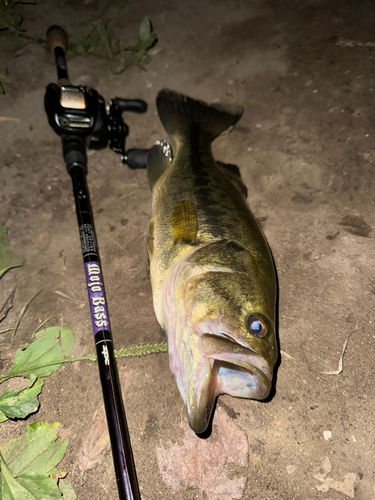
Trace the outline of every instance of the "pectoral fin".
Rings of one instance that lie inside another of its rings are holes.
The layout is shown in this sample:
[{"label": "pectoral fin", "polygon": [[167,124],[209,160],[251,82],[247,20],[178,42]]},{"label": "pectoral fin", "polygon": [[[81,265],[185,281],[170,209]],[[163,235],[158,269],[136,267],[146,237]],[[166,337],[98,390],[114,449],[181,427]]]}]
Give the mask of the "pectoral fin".
[{"label": "pectoral fin", "polygon": [[174,244],[178,243],[181,240],[194,244],[196,240],[198,229],[198,219],[196,210],[193,204],[189,200],[184,200],[175,206],[172,213],[170,222],[171,232]]}]

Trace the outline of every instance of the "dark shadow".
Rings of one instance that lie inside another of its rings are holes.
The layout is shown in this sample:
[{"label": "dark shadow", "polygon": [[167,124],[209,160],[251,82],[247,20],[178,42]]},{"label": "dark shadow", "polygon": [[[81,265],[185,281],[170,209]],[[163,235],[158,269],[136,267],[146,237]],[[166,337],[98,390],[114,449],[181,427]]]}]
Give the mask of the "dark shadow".
[{"label": "dark shadow", "polygon": [[[278,370],[281,363],[280,345],[279,334],[279,287],[277,275],[277,271],[273,257],[272,258],[274,263],[276,278],[276,289],[275,324],[275,332],[278,349],[279,353],[278,352],[278,357],[274,368],[272,386],[269,394],[267,398],[261,401],[262,402],[267,403],[271,401],[276,394],[276,390]],[[272,251],[271,254],[272,256]]]}]

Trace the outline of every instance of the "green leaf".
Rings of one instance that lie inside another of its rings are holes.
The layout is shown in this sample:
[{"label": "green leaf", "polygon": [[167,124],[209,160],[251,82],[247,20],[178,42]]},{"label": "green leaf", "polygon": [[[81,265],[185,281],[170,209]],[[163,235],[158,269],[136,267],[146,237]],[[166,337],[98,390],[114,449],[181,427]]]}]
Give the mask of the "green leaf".
[{"label": "green leaf", "polygon": [[80,41],[80,45],[84,50],[86,53],[95,49],[99,43],[101,38],[100,32],[98,30],[97,26],[93,25],[92,29],[91,30],[86,37],[85,37]]},{"label": "green leaf", "polygon": [[146,53],[142,60],[142,65],[146,65],[150,63],[152,59],[150,55],[147,53]]},{"label": "green leaf", "polygon": [[61,492],[56,482],[47,476],[40,476],[36,474],[27,474],[14,478],[9,472],[9,470],[4,473],[4,466],[2,466],[2,475],[1,488],[2,498],[5,500],[61,500]]},{"label": "green leaf", "polygon": [[70,353],[73,347],[75,339],[75,335],[73,331],[65,327],[59,327],[55,326],[38,332],[36,340],[26,347],[18,349],[15,356],[13,367],[10,372],[0,378],[0,382],[16,376],[22,376],[26,378],[30,378],[34,375],[38,377],[44,377],[48,376],[59,368],[61,364]]},{"label": "green leaf", "polygon": [[[27,426],[23,436],[10,440],[2,447],[0,457],[1,471],[0,475],[1,491],[1,499],[6,500],[53,500],[62,498],[62,493],[55,481],[48,476],[57,473],[55,467],[62,459],[66,450],[68,442],[57,437],[54,431],[59,424],[50,425],[45,423],[39,423]],[[74,500],[74,496],[63,497],[67,500]]]},{"label": "green leaf", "polygon": [[[91,55],[97,57],[112,60],[114,56],[120,52],[120,49],[118,40],[113,41],[109,32],[106,27],[106,23],[102,21],[95,21],[89,33],[85,36],[76,44],[69,44],[68,61],[78,56],[87,56]],[[93,52],[100,46],[104,47],[108,55],[106,56]]]},{"label": "green leaf", "polygon": [[100,36],[96,27],[94,26],[87,35],[82,38],[76,44],[70,43],[68,48],[67,59],[70,60],[78,56],[85,56],[90,50],[94,50],[99,42]]},{"label": "green leaf", "polygon": [[16,254],[9,250],[9,241],[7,235],[7,231],[4,226],[0,225],[0,279],[9,269],[22,266],[25,261],[25,259],[16,255]]},{"label": "green leaf", "polygon": [[9,440],[1,449],[3,458],[14,477],[26,474],[49,475],[57,473],[55,466],[61,461],[68,445],[67,441],[63,439],[58,439],[54,431],[60,424],[50,425],[46,423],[36,423],[25,428],[25,433],[20,437]]},{"label": "green leaf", "polygon": [[94,22],[94,26],[96,29],[98,33],[100,38],[99,39],[103,44],[107,51],[110,59],[112,59],[114,55],[112,51],[112,46],[111,39],[110,35],[105,26],[102,22],[98,21],[100,22]]},{"label": "green leaf", "polygon": [[9,418],[11,419],[20,418],[24,418],[32,413],[36,412],[39,407],[39,402],[37,397],[40,393],[44,383],[43,379],[36,380],[35,377],[31,384],[25,389],[16,392],[6,389],[0,398],[0,422],[3,422]]},{"label": "green leaf", "polygon": [[63,495],[63,499],[66,500],[75,500],[78,498],[77,497],[71,483],[65,483],[64,481],[60,481],[59,483],[59,487]]},{"label": "green leaf", "polygon": [[137,45],[127,47],[126,49],[115,57],[110,69],[113,74],[119,74],[133,66],[138,66],[141,70],[146,71],[144,66],[150,63],[151,57],[148,53],[149,49],[157,42],[157,35],[152,30],[152,26],[148,17],[145,17],[141,23]]},{"label": "green leaf", "polygon": [[119,40],[115,40],[112,44],[112,49],[114,58],[117,54],[119,54],[121,50],[120,45],[120,44]]},{"label": "green leaf", "polygon": [[4,8],[0,8],[0,31],[7,30],[15,31],[16,30],[21,26],[23,19],[24,18],[20,15],[9,14],[10,10],[3,7]]},{"label": "green leaf", "polygon": [[[133,46],[126,47],[125,50],[121,50],[120,45],[118,40],[112,40],[110,33],[107,29],[106,23],[102,21],[98,21],[94,23],[89,33],[76,44],[69,44],[69,50],[67,54],[67,61],[79,56],[91,56],[107,60],[113,61],[110,68],[112,73],[117,74],[121,73],[128,68],[132,66],[136,66],[145,71],[144,65],[150,62],[151,58],[147,55],[147,51],[154,45],[157,40],[157,35],[153,32],[151,22],[147,16],[141,21],[137,43]],[[103,54],[103,47],[105,48],[107,54]]]},{"label": "green leaf", "polygon": [[139,53],[143,52],[143,55],[145,55],[145,52],[151,48],[155,43],[157,39],[157,35],[152,29],[152,25],[147,15],[141,22],[139,34],[138,39],[138,43],[132,48]]},{"label": "green leaf", "polygon": [[111,72],[116,75],[121,73],[127,69],[131,67],[136,65],[136,55],[133,54],[135,53],[129,52],[122,52],[116,56],[111,64],[110,69]]},{"label": "green leaf", "polygon": [[5,84],[10,84],[10,82],[9,78],[8,78],[4,75],[0,73],[0,83]]},{"label": "green leaf", "polygon": [[139,35],[139,40],[141,41],[145,41],[149,39],[152,31],[152,27],[149,19],[146,15],[142,21],[140,26]]}]

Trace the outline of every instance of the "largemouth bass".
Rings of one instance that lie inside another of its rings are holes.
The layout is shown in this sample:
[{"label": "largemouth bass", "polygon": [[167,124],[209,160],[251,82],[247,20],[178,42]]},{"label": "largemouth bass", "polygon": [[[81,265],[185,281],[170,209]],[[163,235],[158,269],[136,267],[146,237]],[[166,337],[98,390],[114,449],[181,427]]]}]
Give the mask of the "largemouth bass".
[{"label": "largemouth bass", "polygon": [[268,245],[246,202],[246,190],[235,167],[217,163],[211,153],[211,142],[241,117],[243,110],[236,106],[210,105],[164,89],[157,96],[157,108],[161,122],[176,146],[175,155],[172,161],[169,148],[161,143],[153,147],[148,155],[147,171],[152,193],[152,213],[147,240],[154,308],[158,320],[167,335],[170,368],[175,378],[186,408],[189,424],[196,433],[203,433],[208,426],[216,397],[224,393],[243,398],[262,400],[268,396],[272,383],[273,369],[278,356],[275,327],[276,279],[274,265]]}]

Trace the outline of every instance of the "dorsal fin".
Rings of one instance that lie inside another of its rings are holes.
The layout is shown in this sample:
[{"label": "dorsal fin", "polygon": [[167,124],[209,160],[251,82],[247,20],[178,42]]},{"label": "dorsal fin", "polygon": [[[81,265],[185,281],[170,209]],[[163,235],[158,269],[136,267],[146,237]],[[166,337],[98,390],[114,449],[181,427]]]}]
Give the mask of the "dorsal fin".
[{"label": "dorsal fin", "polygon": [[168,168],[171,164],[172,160],[172,154],[171,149],[169,145],[166,141],[157,141],[153,147],[151,148],[147,158],[147,173],[149,184],[152,191],[155,184]]},{"label": "dorsal fin", "polygon": [[216,161],[217,166],[224,174],[235,186],[241,193],[247,199],[247,189],[242,180],[239,168],[236,165],[223,163],[219,161]]}]

